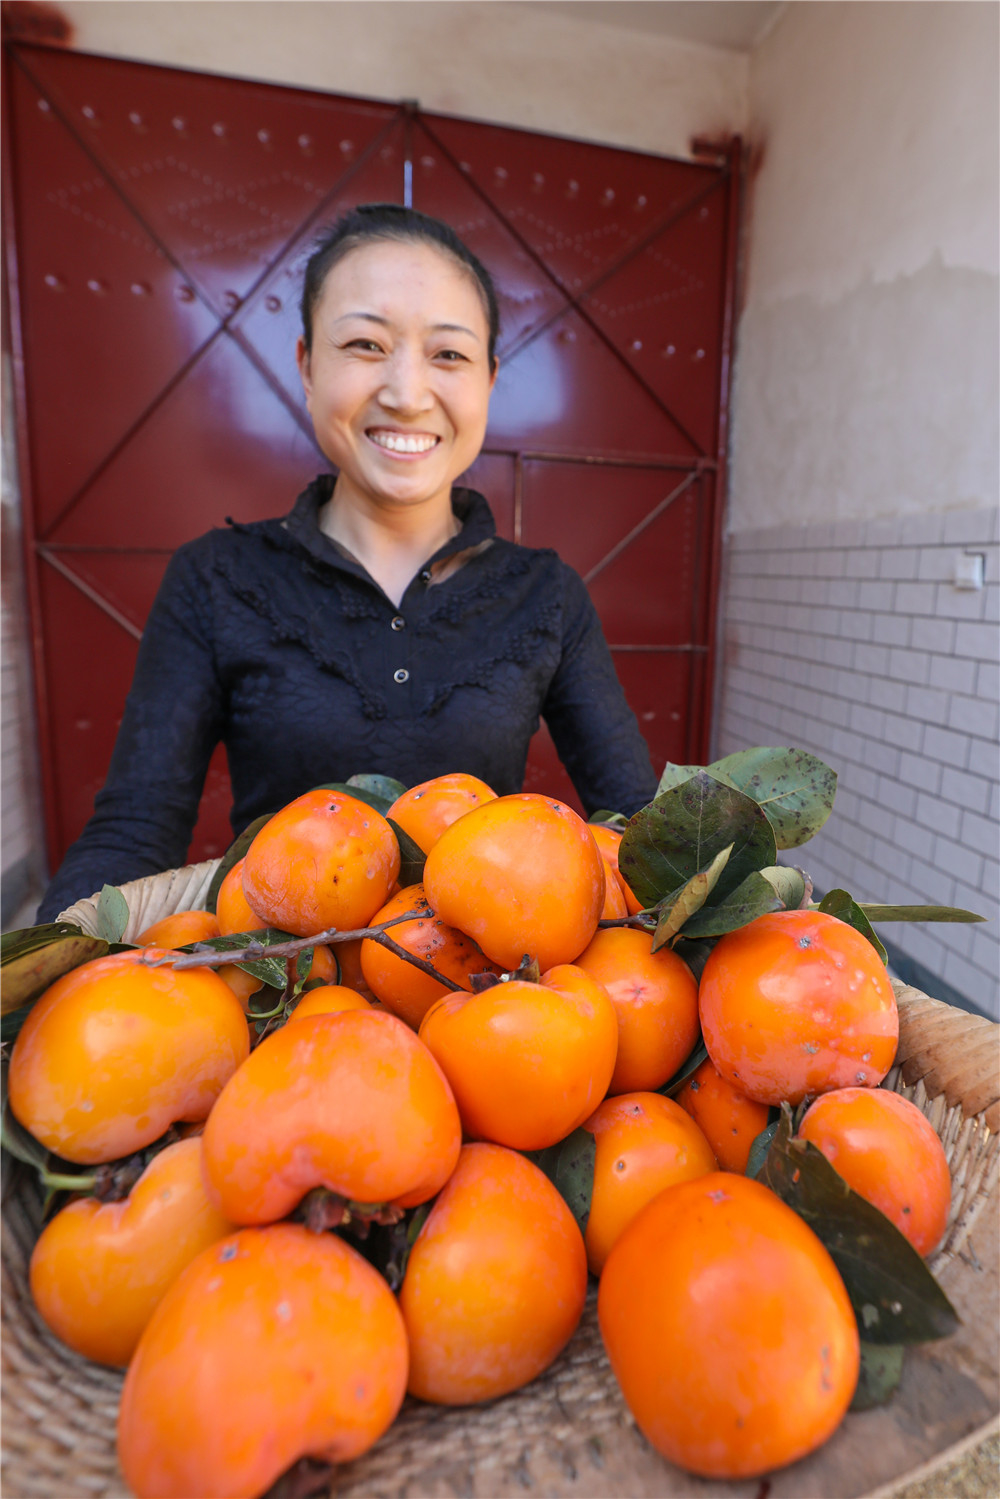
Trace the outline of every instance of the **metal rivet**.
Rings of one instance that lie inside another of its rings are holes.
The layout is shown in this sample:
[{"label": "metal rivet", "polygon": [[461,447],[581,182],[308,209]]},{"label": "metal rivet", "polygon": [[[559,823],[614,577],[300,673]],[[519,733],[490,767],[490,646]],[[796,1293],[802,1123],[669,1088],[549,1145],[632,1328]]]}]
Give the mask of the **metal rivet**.
[{"label": "metal rivet", "polygon": [[430,155],[425,155],[421,157],[421,165],[426,168],[433,168],[436,164],[436,159]]},{"label": "metal rivet", "polygon": [[602,202],[606,204],[612,203],[615,199],[615,191],[609,187],[602,195]]},{"label": "metal rivet", "polygon": [[635,352],[640,352],[643,346],[641,339],[634,339],[631,343],[631,349]]},{"label": "metal rivet", "polygon": [[184,118],[179,116],[174,116],[171,122],[173,128],[178,131],[183,131],[186,127],[186,122]]},{"label": "metal rivet", "polygon": [[37,106],[40,111],[44,113],[51,113],[51,107],[47,100],[39,99],[37,102]]},{"label": "metal rivet", "polygon": [[676,346],[672,344],[669,344],[663,349],[662,353],[664,358],[672,358],[676,352]]},{"label": "metal rivet", "polygon": [[699,218],[703,220],[708,218],[709,214],[709,210],[707,206],[702,206],[699,211]]},{"label": "metal rivet", "polygon": [[236,310],[240,305],[241,300],[238,294],[232,291],[227,291],[224,295],[223,301],[226,308],[231,312]]},{"label": "metal rivet", "polygon": [[[380,158],[384,161],[388,161],[392,159],[395,154],[395,148],[391,145],[385,145],[380,152]],[[341,150],[344,151],[345,143],[341,143]]]},{"label": "metal rivet", "polygon": [[192,303],[195,299],[195,291],[189,286],[183,285],[177,289],[176,295],[179,301],[186,303]]},{"label": "metal rivet", "polygon": [[257,139],[263,144],[269,143],[271,139],[271,133],[266,129],[262,129],[257,131]]},{"label": "metal rivet", "polygon": [[471,167],[469,163],[462,160],[459,164],[459,169],[465,173],[471,173]]},{"label": "metal rivet", "polygon": [[409,678],[409,672],[404,668],[400,668],[395,671],[393,677],[394,681],[398,684],[404,684]]},{"label": "metal rivet", "polygon": [[695,351],[693,357],[695,361],[699,361],[705,358],[705,350],[700,348]]},{"label": "metal rivet", "polygon": [[304,150],[309,148],[312,144],[312,139],[308,134],[303,134],[298,137],[298,145]]},{"label": "metal rivet", "polygon": [[558,338],[561,343],[571,343],[576,341],[576,332],[572,329],[567,328],[559,331]]},{"label": "metal rivet", "polygon": [[544,186],[545,182],[545,179],[543,174],[536,172],[533,176],[532,180],[535,186],[540,187]]},{"label": "metal rivet", "polygon": [[391,620],[391,629],[397,632],[405,628],[405,620],[402,616],[398,615]]},{"label": "metal rivet", "polygon": [[342,154],[347,155],[352,153],[355,149],[354,143],[348,139],[342,139],[339,144],[339,148]]},{"label": "metal rivet", "polygon": [[82,107],[81,112],[86,119],[93,121],[97,118],[96,112],[92,106],[86,105]]},{"label": "metal rivet", "polygon": [[268,311],[272,313],[280,312],[282,304],[280,300],[277,296],[270,295],[265,300],[265,306]]},{"label": "metal rivet", "polygon": [[635,208],[639,210],[643,209],[647,204],[648,201],[645,195],[640,195],[636,198]]},{"label": "metal rivet", "polygon": [[579,190],[579,183],[574,180],[569,180],[567,187],[567,191],[571,194],[576,194]]},{"label": "metal rivet", "polygon": [[108,287],[106,283],[96,278],[91,278],[86,283],[88,288],[95,294],[103,295],[107,293]]},{"label": "metal rivet", "polygon": [[224,123],[220,122],[216,122],[212,127],[212,133],[218,137],[223,137],[226,133],[226,127]]},{"label": "metal rivet", "polygon": [[152,294],[152,288],[148,283],[140,282],[133,282],[130,287],[131,293],[136,296],[147,296]]},{"label": "metal rivet", "polygon": [[45,285],[54,290],[61,290],[65,289],[65,283],[59,276],[50,273],[45,275],[44,280]]},{"label": "metal rivet", "polygon": [[508,173],[506,169],[501,166],[499,166],[494,169],[494,175],[497,179],[502,181],[508,179]]},{"label": "metal rivet", "polygon": [[128,118],[131,123],[136,126],[141,126],[143,123],[143,117],[138,111],[130,111]]}]

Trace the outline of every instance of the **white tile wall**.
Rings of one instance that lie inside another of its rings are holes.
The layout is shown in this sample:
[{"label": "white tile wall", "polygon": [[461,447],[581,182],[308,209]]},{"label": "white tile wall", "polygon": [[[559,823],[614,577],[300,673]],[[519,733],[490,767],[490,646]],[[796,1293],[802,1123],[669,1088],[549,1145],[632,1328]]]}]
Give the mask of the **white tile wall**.
[{"label": "white tile wall", "polygon": [[[975,1007],[1000,1019],[1000,750],[1000,668],[1000,535],[997,510],[969,510],[884,521],[750,531],[730,536],[723,604],[723,655],[716,739],[719,754],[756,744],[791,744],[818,754],[839,772],[836,807],[825,829],[799,855],[821,890],[843,885],[861,899],[962,905],[990,917],[989,925],[887,925],[881,933],[906,955]],[[969,549],[986,555],[983,590],[959,591],[952,584],[956,555]]]}]

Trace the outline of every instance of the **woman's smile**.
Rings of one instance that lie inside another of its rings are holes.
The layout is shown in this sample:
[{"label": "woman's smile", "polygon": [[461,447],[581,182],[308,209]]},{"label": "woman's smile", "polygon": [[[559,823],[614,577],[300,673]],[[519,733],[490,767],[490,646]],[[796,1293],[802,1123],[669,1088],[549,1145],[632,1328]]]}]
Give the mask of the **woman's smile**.
[{"label": "woman's smile", "polygon": [[440,440],[436,435],[424,432],[408,432],[403,430],[381,427],[368,429],[367,436],[378,448],[393,458],[406,460],[423,457],[437,446]]}]

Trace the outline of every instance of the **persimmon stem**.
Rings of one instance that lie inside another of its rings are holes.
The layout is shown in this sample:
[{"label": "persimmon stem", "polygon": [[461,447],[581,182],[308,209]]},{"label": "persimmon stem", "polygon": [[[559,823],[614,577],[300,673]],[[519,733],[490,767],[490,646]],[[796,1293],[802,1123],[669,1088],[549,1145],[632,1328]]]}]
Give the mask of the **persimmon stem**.
[{"label": "persimmon stem", "polygon": [[44,1170],[39,1170],[38,1174],[40,1182],[46,1189],[54,1191],[68,1191],[82,1193],[92,1193],[98,1178],[94,1175],[85,1175],[77,1176],[65,1174],[51,1173]]},{"label": "persimmon stem", "polygon": [[655,919],[650,919],[644,912],[622,918],[613,918],[601,919],[598,923],[598,929],[623,928],[635,928],[646,931],[654,931],[656,924]]}]

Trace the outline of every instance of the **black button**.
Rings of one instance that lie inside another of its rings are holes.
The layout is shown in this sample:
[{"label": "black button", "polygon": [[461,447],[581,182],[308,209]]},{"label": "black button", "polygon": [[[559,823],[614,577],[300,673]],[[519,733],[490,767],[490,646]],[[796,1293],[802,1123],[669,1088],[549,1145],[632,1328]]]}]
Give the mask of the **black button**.
[{"label": "black button", "polygon": [[404,668],[395,670],[393,678],[397,684],[404,684],[409,678],[409,674],[408,670]]},{"label": "black button", "polygon": [[425,584],[429,584],[432,576],[430,569],[424,568],[419,574],[420,581],[421,581]]},{"label": "black button", "polygon": [[402,616],[398,615],[391,620],[391,629],[394,631],[401,631],[405,626],[405,620]]}]

